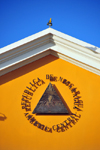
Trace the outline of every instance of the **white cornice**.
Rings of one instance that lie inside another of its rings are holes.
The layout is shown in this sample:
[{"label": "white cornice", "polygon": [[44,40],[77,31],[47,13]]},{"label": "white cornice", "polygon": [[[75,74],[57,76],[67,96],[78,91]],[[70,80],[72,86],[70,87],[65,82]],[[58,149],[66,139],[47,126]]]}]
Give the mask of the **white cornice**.
[{"label": "white cornice", "polygon": [[60,32],[50,28],[47,29],[42,31],[26,38],[12,44],[5,47],[0,50],[1,56],[0,57],[1,64],[0,66],[1,70],[0,75],[6,74],[7,73],[18,68],[36,60],[50,54],[54,55],[60,58],[72,63],[76,65],[92,72],[96,74],[100,75],[100,54],[99,52],[100,48],[98,48],[94,46],[79,40]]}]

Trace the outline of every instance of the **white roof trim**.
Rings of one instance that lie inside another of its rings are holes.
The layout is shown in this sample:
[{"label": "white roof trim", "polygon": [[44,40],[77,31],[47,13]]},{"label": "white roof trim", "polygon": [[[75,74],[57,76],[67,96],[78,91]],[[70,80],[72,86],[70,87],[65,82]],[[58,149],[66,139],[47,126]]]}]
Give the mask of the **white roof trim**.
[{"label": "white roof trim", "polygon": [[85,42],[79,40],[60,32],[55,30],[51,28],[49,28],[47,29],[35,34],[21,40],[5,47],[0,49],[1,56],[0,57],[1,64],[0,66],[1,70],[0,75],[3,75],[9,72],[27,64],[45,56],[49,54],[50,54],[54,55],[58,57],[74,64],[92,72],[96,74],[100,75],[100,48],[94,46]]}]

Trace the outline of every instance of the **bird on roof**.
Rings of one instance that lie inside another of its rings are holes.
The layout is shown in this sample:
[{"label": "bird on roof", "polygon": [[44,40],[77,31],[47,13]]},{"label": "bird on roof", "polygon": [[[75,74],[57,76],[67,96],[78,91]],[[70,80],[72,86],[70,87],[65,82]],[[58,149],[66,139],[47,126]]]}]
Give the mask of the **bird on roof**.
[{"label": "bird on roof", "polygon": [[49,25],[50,28],[52,25],[52,18],[50,18],[49,22],[46,24]]}]

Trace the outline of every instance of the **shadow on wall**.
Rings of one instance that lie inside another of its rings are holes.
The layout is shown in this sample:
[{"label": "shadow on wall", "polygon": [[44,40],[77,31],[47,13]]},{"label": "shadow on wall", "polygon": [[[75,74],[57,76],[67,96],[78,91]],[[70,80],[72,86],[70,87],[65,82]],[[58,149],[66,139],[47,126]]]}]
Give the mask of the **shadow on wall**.
[{"label": "shadow on wall", "polygon": [[58,58],[50,54],[51,55],[46,56],[35,61],[24,66],[17,69],[6,74],[1,76],[0,79],[0,85],[1,85],[16,78],[17,78],[30,72],[47,64],[58,59]]},{"label": "shadow on wall", "polygon": [[8,118],[4,115],[4,114],[0,113],[0,121],[6,121],[4,120]]}]

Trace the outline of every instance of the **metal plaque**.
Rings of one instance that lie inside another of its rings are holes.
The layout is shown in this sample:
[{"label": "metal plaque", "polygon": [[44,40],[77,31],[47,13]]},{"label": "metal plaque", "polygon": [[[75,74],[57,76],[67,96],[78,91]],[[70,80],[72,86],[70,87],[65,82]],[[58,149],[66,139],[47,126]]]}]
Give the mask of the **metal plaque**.
[{"label": "metal plaque", "polygon": [[67,109],[61,99],[58,95],[56,91],[50,82],[49,84],[41,98],[34,110],[33,113],[40,114],[67,114],[69,113]]}]

